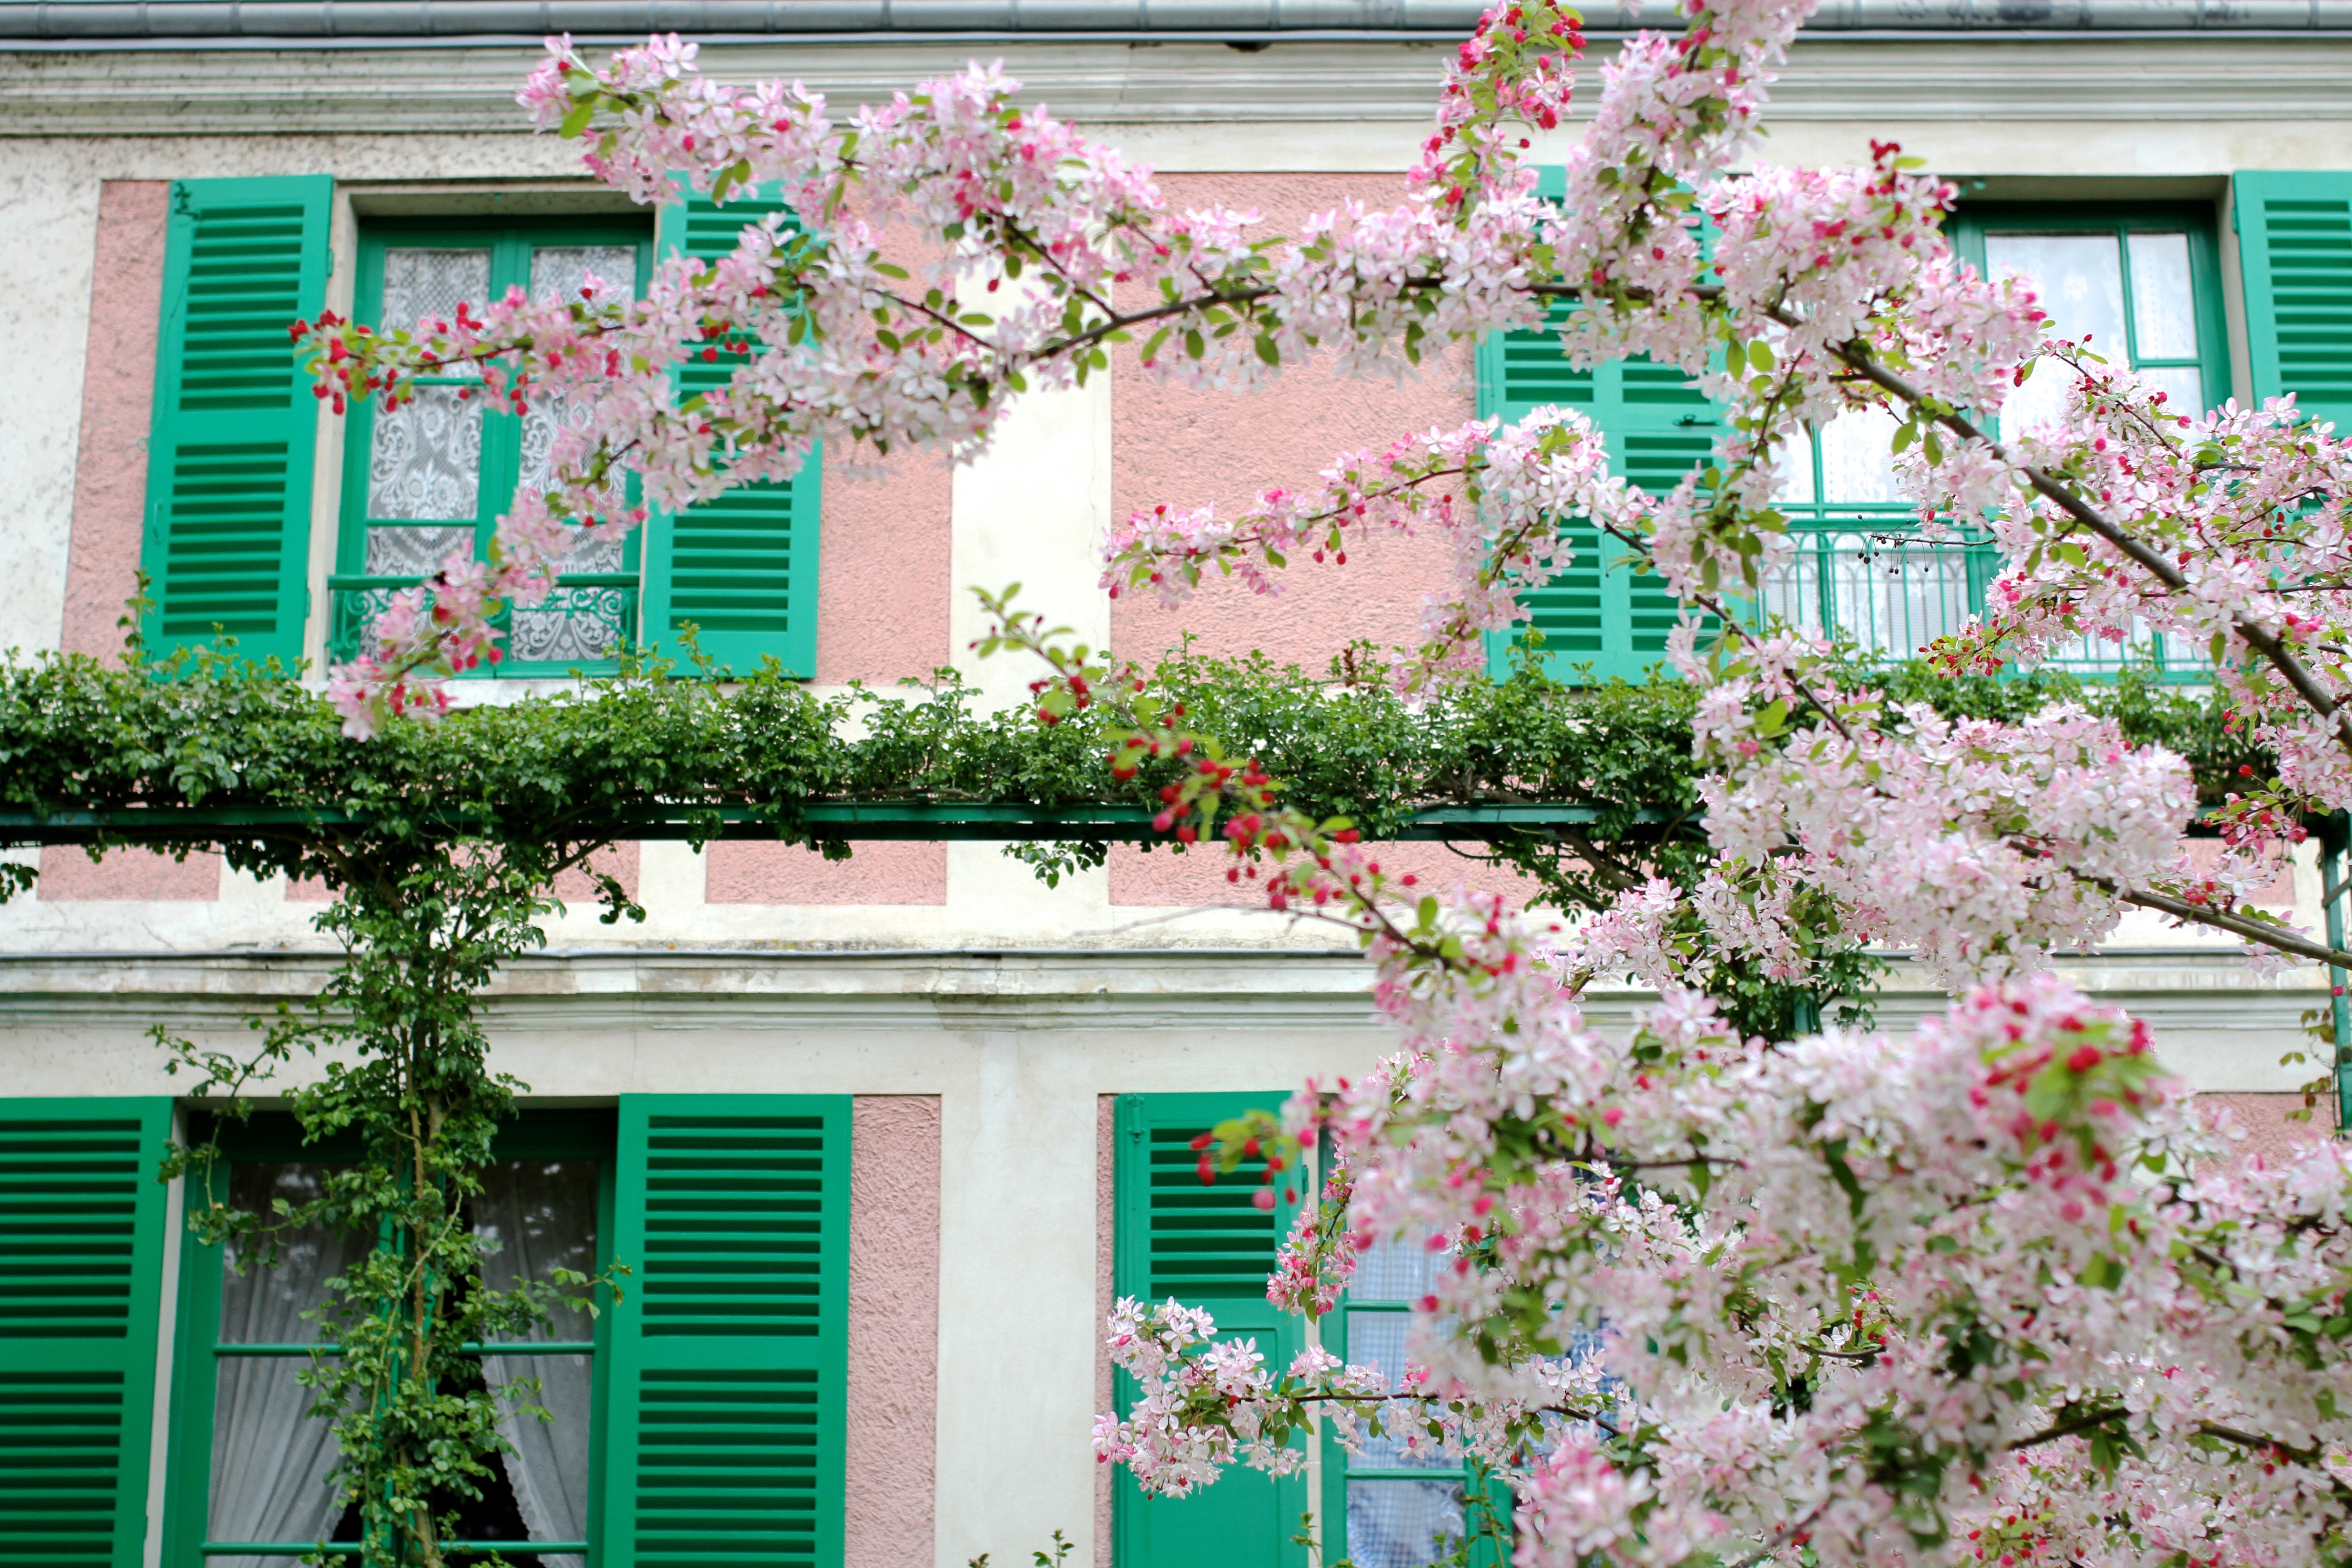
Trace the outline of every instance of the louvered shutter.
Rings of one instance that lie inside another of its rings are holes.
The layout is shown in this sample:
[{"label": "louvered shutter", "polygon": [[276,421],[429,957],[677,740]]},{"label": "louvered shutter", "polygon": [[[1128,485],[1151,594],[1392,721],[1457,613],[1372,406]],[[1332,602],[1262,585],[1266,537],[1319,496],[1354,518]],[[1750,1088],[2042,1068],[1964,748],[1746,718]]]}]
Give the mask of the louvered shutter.
[{"label": "louvered shutter", "polygon": [[2300,409],[2352,428],[2352,172],[2244,172],[2235,175],[2235,201],[2254,398],[2258,401],[2293,391]]},{"label": "louvered shutter", "polygon": [[156,607],[147,632],[152,653],[211,642],[218,631],[236,637],[239,655],[259,660],[276,657],[291,670],[303,648],[317,403],[289,335],[289,324],[323,310],[332,179],[319,175],[177,181],[172,186],[148,477],[143,560]]},{"label": "louvered shutter", "polygon": [[[1612,469],[1654,495],[1666,494],[1696,463],[1708,456],[1722,427],[1716,407],[1681,371],[1637,357],[1582,370],[1570,365],[1552,331],[1519,331],[1491,337],[1479,345],[1476,359],[1479,415],[1515,422],[1542,405],[1570,406],[1589,416],[1606,438]],[[1616,676],[1637,680],[1664,657],[1667,637],[1679,616],[1680,605],[1655,574],[1609,564],[1630,552],[1583,518],[1562,520],[1561,535],[1574,552],[1573,563],[1547,584],[1522,596],[1542,635],[1545,663],[1559,677],[1588,663],[1598,679]],[[1561,170],[1541,170],[1541,194],[1557,198],[1564,187]],[[1499,635],[1489,638],[1490,661],[1501,669],[1512,639]],[[1555,305],[1554,319],[1563,319],[1570,307]]]},{"label": "louvered shutter", "polygon": [[0,1563],[46,1568],[137,1568],[142,1559],[161,1302],[166,1191],[155,1176],[169,1132],[170,1101],[164,1098],[0,1100]]},{"label": "louvered shutter", "polygon": [[617,1153],[614,1258],[634,1270],[612,1320],[604,1510],[598,1561],[607,1568],[835,1568],[843,1560],[850,1103],[846,1097],[622,1096]]},{"label": "louvered shutter", "polygon": [[[1219,1339],[1253,1338],[1270,1366],[1279,1372],[1304,1348],[1300,1321],[1265,1300],[1265,1281],[1297,1213],[1297,1204],[1281,1204],[1270,1214],[1255,1207],[1255,1173],[1237,1173],[1203,1185],[1190,1141],[1219,1121],[1255,1108],[1276,1110],[1288,1096],[1271,1089],[1264,1093],[1127,1095],[1116,1106],[1114,1284],[1116,1295],[1207,1308],[1214,1315]],[[1237,1467],[1191,1498],[1145,1498],[1123,1469],[1116,1490],[1114,1560],[1118,1568],[1304,1568],[1305,1551],[1291,1542],[1309,1504],[1302,1475],[1277,1479]],[[1123,1411],[1137,1398],[1136,1385],[1121,1373],[1115,1393]]]},{"label": "louvered shutter", "polygon": [[[744,486],[678,514],[657,516],[650,523],[646,574],[647,639],[677,658],[678,628],[692,623],[701,652],[720,666],[748,674],[772,653],[793,676],[813,678],[815,666],[821,452],[814,452],[793,479]],[[709,261],[732,253],[743,226],[782,208],[780,204],[741,198],[719,208],[698,195],[661,210],[660,254]],[[746,356],[719,350],[714,361],[694,358],[677,377],[681,398],[723,386]]]}]

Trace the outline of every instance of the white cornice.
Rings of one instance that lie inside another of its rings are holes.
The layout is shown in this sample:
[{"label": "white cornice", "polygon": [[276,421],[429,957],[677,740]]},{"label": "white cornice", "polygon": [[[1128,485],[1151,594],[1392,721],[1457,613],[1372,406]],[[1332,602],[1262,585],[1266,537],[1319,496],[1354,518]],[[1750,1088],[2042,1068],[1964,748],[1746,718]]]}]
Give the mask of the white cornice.
[{"label": "white cornice", "polygon": [[[2299,39],[2083,37],[1808,40],[1800,46],[1776,92],[1774,119],[1783,121],[2268,121],[2352,119],[2352,37],[2315,35]],[[535,48],[515,47],[433,49],[256,49],[233,55],[143,51],[0,54],[0,135],[64,137],[243,134],[523,132],[511,94]],[[1057,112],[1101,125],[1416,123],[1428,117],[1442,56],[1428,44],[1285,43],[1251,54],[1213,45],[1011,45],[987,48]],[[925,42],[787,44],[711,45],[703,58],[715,75],[796,77],[844,104],[880,100],[911,81],[963,64],[971,46]]]}]

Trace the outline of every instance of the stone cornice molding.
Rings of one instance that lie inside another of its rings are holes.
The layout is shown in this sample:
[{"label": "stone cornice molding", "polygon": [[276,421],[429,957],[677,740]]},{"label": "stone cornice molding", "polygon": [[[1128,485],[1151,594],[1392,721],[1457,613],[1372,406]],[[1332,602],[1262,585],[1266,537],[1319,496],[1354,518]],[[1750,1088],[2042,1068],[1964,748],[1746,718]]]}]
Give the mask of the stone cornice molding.
[{"label": "stone cornice molding", "polygon": [[[1802,40],[1775,92],[1774,119],[1783,121],[2272,121],[2352,120],[2352,35],[2315,34],[2294,40],[2247,37],[1827,37]],[[429,50],[268,47],[239,53],[231,68],[217,56],[170,50],[0,53],[0,97],[10,104],[0,135],[60,137],[240,134],[527,133],[511,95],[538,47],[520,43]],[[1025,83],[1025,95],[1080,121],[1103,126],[1416,124],[1428,118],[1440,69],[1439,46],[1423,43],[1289,42],[1251,54],[1212,44],[1013,44],[981,47]],[[842,104],[878,100],[915,79],[961,66],[981,46],[927,38],[875,43],[761,41],[708,45],[703,59],[715,75],[797,78]]]}]

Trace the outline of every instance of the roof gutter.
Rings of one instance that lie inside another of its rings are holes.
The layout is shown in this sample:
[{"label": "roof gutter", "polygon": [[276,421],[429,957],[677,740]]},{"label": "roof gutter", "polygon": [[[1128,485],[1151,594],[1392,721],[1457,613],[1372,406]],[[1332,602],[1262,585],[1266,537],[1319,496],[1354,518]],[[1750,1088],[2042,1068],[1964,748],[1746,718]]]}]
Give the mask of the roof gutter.
[{"label": "roof gutter", "polygon": [[[1469,32],[1484,8],[1476,0],[0,0],[0,48],[495,45],[567,32],[584,38],[627,38],[670,31],[714,40],[1038,42],[1406,42],[1454,40]],[[2303,36],[2352,32],[2352,0],[1826,0],[1807,33],[1917,37],[1960,36]],[[1621,33],[1639,25],[1632,7],[1592,6],[1587,21],[1594,33]]]}]

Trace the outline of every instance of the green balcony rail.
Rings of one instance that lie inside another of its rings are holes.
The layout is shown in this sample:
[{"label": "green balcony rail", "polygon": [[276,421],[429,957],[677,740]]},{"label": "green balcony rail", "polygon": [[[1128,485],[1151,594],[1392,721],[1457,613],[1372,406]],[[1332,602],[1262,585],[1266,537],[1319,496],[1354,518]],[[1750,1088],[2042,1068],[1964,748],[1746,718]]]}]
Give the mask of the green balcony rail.
[{"label": "green balcony rail", "polygon": [[[1843,638],[1867,651],[1901,658],[1917,654],[1940,637],[1961,630],[1982,607],[1988,588],[2000,570],[2000,552],[1981,533],[1927,537],[1906,517],[1891,516],[1792,521],[1793,559],[1766,580],[1759,596],[1761,612],[1816,635]],[[2210,679],[2194,659],[2178,658],[2165,636],[2142,628],[2122,644],[2087,637],[2045,660],[2046,667],[2089,678],[2111,678],[2130,663],[2141,666],[2163,680],[2183,684]]]},{"label": "green balcony rail", "polygon": [[[475,673],[560,673],[573,668],[600,671],[616,668],[620,651],[637,643],[641,578],[636,573],[565,574],[545,601],[536,607],[510,609],[498,619],[505,633],[506,657],[495,671],[485,669]],[[373,650],[369,630],[397,592],[416,585],[415,577],[338,574],[328,580],[331,604],[328,647],[330,662],[345,664]]]}]

